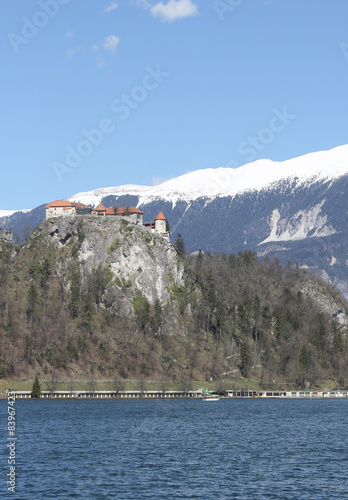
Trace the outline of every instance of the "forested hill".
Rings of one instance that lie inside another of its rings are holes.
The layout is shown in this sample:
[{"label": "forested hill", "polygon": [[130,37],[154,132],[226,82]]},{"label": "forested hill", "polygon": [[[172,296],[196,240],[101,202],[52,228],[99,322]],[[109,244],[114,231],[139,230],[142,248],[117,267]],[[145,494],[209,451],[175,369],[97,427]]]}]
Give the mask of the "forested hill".
[{"label": "forested hill", "polygon": [[56,372],[62,377],[86,377],[151,378],[155,379],[237,381],[244,377],[254,379],[266,387],[271,384],[301,386],[307,383],[315,386],[330,378],[342,386],[347,384],[347,310],[345,302],[336,291],[296,266],[283,267],[277,260],[260,260],[250,251],[233,255],[200,253],[184,258],[182,241],[176,240],[177,247],[140,227],[120,221],[78,217],[46,221],[37,227],[24,245],[14,245],[4,240],[0,245],[0,377],[43,376]]}]

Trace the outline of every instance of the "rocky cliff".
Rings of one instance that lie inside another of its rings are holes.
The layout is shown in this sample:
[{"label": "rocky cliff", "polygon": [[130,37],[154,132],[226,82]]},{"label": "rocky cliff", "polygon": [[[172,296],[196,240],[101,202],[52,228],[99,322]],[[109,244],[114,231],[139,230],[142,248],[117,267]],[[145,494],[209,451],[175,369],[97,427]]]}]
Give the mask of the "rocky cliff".
[{"label": "rocky cliff", "polygon": [[171,300],[170,288],[173,284],[179,287],[183,285],[185,280],[183,264],[178,258],[174,245],[159,235],[150,232],[140,225],[135,225],[119,217],[74,216],[76,217],[49,219],[40,225],[37,230],[37,237],[44,236],[43,244],[58,248],[69,247],[72,255],[60,265],[62,273],[72,259],[76,258],[85,275],[98,268],[104,268],[113,276],[103,298],[109,303],[114,300],[114,309],[122,314],[132,315],[134,297],[139,293],[143,296],[153,305],[158,300],[163,306]]}]

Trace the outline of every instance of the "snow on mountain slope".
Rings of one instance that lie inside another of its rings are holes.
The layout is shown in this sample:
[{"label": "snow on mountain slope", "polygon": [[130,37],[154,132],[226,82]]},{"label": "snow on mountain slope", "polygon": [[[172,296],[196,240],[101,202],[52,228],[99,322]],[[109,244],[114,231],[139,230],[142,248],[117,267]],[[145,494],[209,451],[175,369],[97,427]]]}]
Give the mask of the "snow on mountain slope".
[{"label": "snow on mountain slope", "polygon": [[127,185],[116,187],[102,188],[92,191],[79,193],[69,198],[70,201],[81,202],[96,206],[105,197],[111,195],[117,196],[128,195],[134,195],[139,197],[139,205],[144,205],[156,199],[161,199],[172,202],[174,206],[178,200],[191,201],[204,197],[212,199],[223,196],[233,196],[248,191],[259,190],[270,187],[275,183],[284,180],[290,180],[295,181],[299,184],[334,180],[348,173],[348,144],[331,150],[312,153],[296,158],[280,162],[268,160],[259,160],[234,169],[221,167],[194,171],[164,182],[156,186],[147,186]]},{"label": "snow on mountain slope", "polygon": [[13,215],[15,213],[19,212],[23,213],[27,213],[32,210],[30,209],[25,209],[21,210],[0,210],[0,218],[5,217],[7,217]]}]

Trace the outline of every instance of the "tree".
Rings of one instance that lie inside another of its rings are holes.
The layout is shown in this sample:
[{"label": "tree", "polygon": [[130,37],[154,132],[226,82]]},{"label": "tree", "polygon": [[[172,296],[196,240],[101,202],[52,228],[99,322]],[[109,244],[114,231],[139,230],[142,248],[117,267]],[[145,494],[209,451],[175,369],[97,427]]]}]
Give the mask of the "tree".
[{"label": "tree", "polygon": [[27,301],[27,307],[26,311],[27,319],[30,324],[32,324],[35,311],[35,308],[38,301],[38,294],[36,290],[35,285],[31,283],[28,290]]},{"label": "tree", "polygon": [[70,317],[75,319],[79,313],[80,291],[81,283],[81,279],[79,265],[74,262],[71,267],[70,272],[70,288],[71,296],[69,305]]},{"label": "tree", "polygon": [[125,384],[123,380],[119,379],[115,376],[113,383],[113,387],[116,394],[116,395],[120,394],[118,393],[125,390]]},{"label": "tree", "polygon": [[46,381],[47,388],[52,396],[53,396],[57,388],[58,382],[59,382],[59,378],[55,371],[52,371],[51,378],[49,381]]},{"label": "tree", "polygon": [[180,381],[180,389],[185,395],[189,394],[187,393],[192,390],[192,381],[190,377],[184,376]]},{"label": "tree", "polygon": [[145,380],[142,376],[138,381],[139,390],[140,390],[143,395],[147,390],[147,385]]},{"label": "tree", "polygon": [[331,330],[333,334],[333,350],[335,354],[342,353],[344,348],[343,339],[341,330],[341,326],[336,317],[332,322],[331,326]]},{"label": "tree", "polygon": [[133,307],[135,316],[137,323],[141,330],[145,332],[150,320],[150,305],[147,299],[139,293],[134,299],[133,303]]},{"label": "tree", "polygon": [[29,224],[27,223],[22,227],[21,231],[23,236],[24,241],[27,241],[29,238],[31,233],[31,229]]},{"label": "tree", "polygon": [[179,256],[180,257],[184,258],[186,253],[186,250],[184,241],[180,233],[179,232],[175,240],[174,244],[176,248],[177,252]]},{"label": "tree", "polygon": [[250,348],[248,340],[244,337],[240,347],[240,358],[239,365],[242,376],[246,378],[248,376],[248,372],[251,365],[251,357]]},{"label": "tree", "polygon": [[88,380],[87,385],[87,389],[92,395],[93,398],[96,390],[96,386],[97,386],[95,377],[92,375],[90,379]]},{"label": "tree", "polygon": [[162,307],[160,302],[159,299],[156,299],[153,307],[152,322],[152,329],[154,334],[156,334],[159,330],[162,324]]},{"label": "tree", "polygon": [[41,387],[38,376],[36,375],[32,386],[31,397],[34,398],[39,398],[41,395]]},{"label": "tree", "polygon": [[307,346],[303,345],[301,349],[299,357],[300,372],[302,387],[303,389],[305,385],[305,376],[309,374],[311,364],[310,363],[310,354]]}]

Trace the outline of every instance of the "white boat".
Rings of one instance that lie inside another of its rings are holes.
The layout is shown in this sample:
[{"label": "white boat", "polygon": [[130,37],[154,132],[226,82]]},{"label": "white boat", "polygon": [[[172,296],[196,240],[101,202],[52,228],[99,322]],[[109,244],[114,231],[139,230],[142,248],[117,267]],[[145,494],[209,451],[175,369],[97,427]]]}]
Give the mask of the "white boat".
[{"label": "white boat", "polygon": [[202,394],[202,400],[207,401],[217,401],[221,399],[221,396],[217,394],[214,394],[208,391],[203,389]]}]

